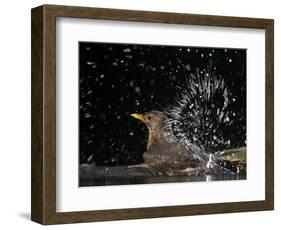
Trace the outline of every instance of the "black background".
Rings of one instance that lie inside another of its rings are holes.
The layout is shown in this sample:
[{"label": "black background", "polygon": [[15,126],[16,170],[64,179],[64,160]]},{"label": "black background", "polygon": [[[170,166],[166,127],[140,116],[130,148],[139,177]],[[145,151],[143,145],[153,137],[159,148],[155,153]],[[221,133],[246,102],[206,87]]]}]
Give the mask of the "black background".
[{"label": "black background", "polygon": [[142,155],[146,148],[148,132],[145,125],[129,116],[130,113],[142,113],[152,110],[162,110],[174,103],[176,97],[179,93],[179,87],[186,87],[185,83],[190,74],[197,72],[201,74],[211,73],[223,77],[229,90],[232,101],[230,110],[236,114],[236,125],[233,129],[231,138],[235,140],[230,147],[238,147],[245,143],[246,135],[246,50],[222,48],[185,47],[148,45],[114,44],[79,42],[79,126],[80,136],[79,144],[80,163],[90,163],[98,166],[123,165],[139,163],[143,162]]}]

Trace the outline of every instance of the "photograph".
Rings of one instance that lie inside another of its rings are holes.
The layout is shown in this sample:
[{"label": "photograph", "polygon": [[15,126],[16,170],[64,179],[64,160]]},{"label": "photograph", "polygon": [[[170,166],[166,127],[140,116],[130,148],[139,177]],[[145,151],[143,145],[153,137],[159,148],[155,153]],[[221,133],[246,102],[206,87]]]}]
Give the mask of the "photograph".
[{"label": "photograph", "polygon": [[240,180],[246,179],[246,147],[247,143],[246,128],[246,61],[247,49],[227,48],[140,44],[105,43],[81,41],[78,43],[79,55],[79,121],[79,186],[96,186],[159,183],[178,182]]}]

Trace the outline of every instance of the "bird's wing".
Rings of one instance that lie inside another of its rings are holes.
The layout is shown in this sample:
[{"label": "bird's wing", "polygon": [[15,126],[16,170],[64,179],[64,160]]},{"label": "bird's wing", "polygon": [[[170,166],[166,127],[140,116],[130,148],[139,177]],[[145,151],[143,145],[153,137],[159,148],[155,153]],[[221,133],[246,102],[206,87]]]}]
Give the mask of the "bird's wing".
[{"label": "bird's wing", "polygon": [[188,148],[184,145],[178,141],[173,141],[175,142],[165,143],[159,145],[161,149],[157,149],[156,151],[160,153],[159,157],[163,159],[163,162],[167,162],[168,163],[170,167],[182,169],[192,167],[198,167],[198,165],[201,162],[198,156],[194,153],[192,149]]}]

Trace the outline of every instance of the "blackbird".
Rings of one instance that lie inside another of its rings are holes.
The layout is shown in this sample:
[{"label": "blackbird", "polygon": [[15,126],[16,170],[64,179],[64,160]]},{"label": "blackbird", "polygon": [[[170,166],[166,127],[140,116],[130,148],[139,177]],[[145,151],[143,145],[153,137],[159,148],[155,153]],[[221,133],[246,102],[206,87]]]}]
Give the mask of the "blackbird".
[{"label": "blackbird", "polygon": [[208,156],[202,153],[198,147],[192,144],[188,144],[184,141],[179,139],[174,136],[171,127],[167,118],[162,112],[156,111],[151,111],[143,114],[133,113],[131,116],[143,122],[147,127],[149,131],[149,136],[147,144],[147,149],[143,156],[144,160],[148,167],[154,174],[159,175],[166,175],[170,176],[177,175],[188,175],[192,172],[206,171],[207,164],[208,160]]}]

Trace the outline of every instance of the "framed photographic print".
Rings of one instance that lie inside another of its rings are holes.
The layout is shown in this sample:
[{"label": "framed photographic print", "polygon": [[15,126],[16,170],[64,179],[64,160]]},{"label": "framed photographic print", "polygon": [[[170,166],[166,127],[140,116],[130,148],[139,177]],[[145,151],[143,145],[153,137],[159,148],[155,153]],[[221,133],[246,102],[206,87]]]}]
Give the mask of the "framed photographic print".
[{"label": "framed photographic print", "polygon": [[122,10],[66,6],[45,5],[32,9],[32,216],[32,220],[44,224],[51,224],[145,218],[265,210],[272,210],[274,206],[274,100],[273,96],[274,32],[273,19],[263,19]]}]

